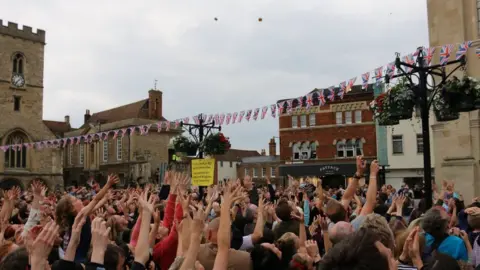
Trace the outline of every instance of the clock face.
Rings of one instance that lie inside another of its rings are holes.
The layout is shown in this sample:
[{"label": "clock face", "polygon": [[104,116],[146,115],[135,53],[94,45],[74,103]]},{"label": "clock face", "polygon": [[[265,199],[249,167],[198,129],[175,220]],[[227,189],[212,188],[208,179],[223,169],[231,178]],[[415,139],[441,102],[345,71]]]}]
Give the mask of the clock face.
[{"label": "clock face", "polygon": [[12,77],[12,85],[16,87],[23,87],[25,85],[25,81],[22,75],[18,74],[14,74]]}]

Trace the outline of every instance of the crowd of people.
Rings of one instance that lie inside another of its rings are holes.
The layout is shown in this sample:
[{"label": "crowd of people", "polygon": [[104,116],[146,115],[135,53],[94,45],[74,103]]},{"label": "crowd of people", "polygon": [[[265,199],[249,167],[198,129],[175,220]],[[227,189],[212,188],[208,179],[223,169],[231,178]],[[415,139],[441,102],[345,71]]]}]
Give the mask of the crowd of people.
[{"label": "crowd of people", "polygon": [[[415,204],[412,191],[406,185],[397,191],[390,186],[377,186],[378,164],[375,160],[368,165],[360,155],[356,160],[357,171],[345,190],[322,187],[321,180],[314,184],[307,178],[302,183],[292,178],[288,187],[274,186],[267,180],[267,186],[256,186],[248,176],[241,180],[220,182],[207,188],[192,187],[188,174],[170,171],[166,172],[163,186],[147,185],[121,189],[116,187],[119,178],[111,174],[103,187],[96,183],[86,187],[68,187],[66,191],[49,191],[40,181],[34,181],[25,192],[16,187],[3,191],[0,219],[0,270],[23,269],[43,270],[48,269],[162,269],[203,269],[208,270],[239,269],[301,269],[368,269],[372,270],[415,269],[480,269],[480,202],[476,201],[467,204],[455,189],[454,182],[444,181],[441,187],[434,186],[435,205],[427,210],[424,198]],[[369,170],[368,182],[363,179],[368,166]]]}]

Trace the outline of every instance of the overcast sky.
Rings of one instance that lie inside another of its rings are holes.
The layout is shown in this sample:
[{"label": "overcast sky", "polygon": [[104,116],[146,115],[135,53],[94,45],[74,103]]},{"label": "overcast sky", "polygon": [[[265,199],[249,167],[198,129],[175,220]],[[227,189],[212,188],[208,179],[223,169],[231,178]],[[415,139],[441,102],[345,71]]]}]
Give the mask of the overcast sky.
[{"label": "overcast sky", "polygon": [[[163,91],[163,110],[165,118],[172,120],[201,113],[233,112],[272,104],[278,99],[302,96],[314,88],[325,88],[393,61],[396,52],[411,53],[420,45],[428,45],[426,1],[412,0],[170,0],[141,1],[85,0],[81,1],[25,0],[0,0],[1,19],[47,30],[47,42],[45,60],[44,119],[63,120],[64,115],[70,115],[74,127],[81,125],[86,108],[95,112],[147,98],[156,78],[159,89]],[[268,148],[268,139],[278,135],[278,120],[269,117],[262,121],[244,123],[224,127],[225,134],[230,137],[234,148],[255,149]],[[257,22],[260,16],[264,22]]]}]

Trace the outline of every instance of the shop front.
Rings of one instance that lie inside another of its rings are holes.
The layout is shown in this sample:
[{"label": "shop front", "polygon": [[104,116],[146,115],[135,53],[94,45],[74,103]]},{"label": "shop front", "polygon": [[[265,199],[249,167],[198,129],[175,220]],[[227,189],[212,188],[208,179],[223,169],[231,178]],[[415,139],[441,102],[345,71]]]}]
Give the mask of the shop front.
[{"label": "shop front", "polygon": [[322,183],[323,187],[337,188],[341,187],[345,188],[350,180],[356,172],[356,165],[353,161],[352,163],[335,163],[313,164],[287,164],[279,166],[279,172],[280,176],[286,177],[289,175],[297,179],[309,177],[322,179]]}]

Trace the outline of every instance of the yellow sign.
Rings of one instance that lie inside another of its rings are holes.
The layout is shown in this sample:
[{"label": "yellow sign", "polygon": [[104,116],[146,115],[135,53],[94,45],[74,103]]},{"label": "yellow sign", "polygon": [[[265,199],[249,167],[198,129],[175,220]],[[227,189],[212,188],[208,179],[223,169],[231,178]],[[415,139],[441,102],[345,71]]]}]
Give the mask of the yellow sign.
[{"label": "yellow sign", "polygon": [[195,159],[191,161],[192,177],[192,185],[197,186],[208,186],[213,184],[214,182],[215,166],[215,159]]}]

